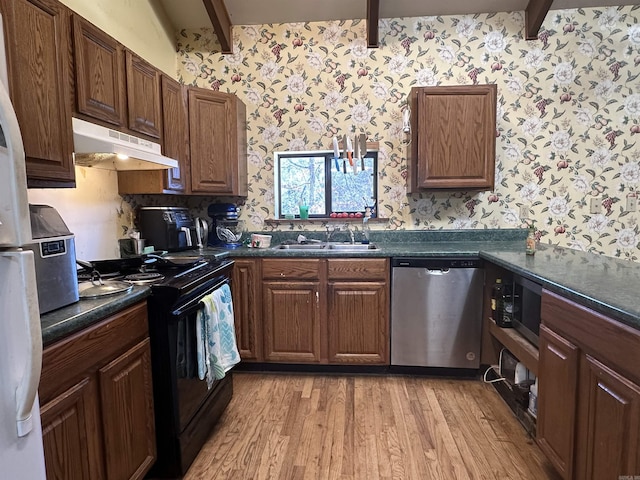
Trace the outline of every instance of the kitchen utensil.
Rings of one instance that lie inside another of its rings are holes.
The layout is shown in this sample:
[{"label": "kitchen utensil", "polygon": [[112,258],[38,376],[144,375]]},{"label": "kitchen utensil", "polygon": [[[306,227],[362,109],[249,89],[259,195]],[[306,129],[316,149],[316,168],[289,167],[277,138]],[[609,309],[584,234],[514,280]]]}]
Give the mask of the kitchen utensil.
[{"label": "kitchen utensil", "polygon": [[209,225],[207,221],[200,217],[196,217],[194,221],[195,223],[197,243],[198,248],[203,248],[207,243],[208,236],[209,232]]},{"label": "kitchen utensil", "polygon": [[358,142],[360,146],[360,150],[361,168],[363,172],[365,169],[365,159],[367,152],[367,147],[366,134],[362,133],[361,133],[358,138]]}]

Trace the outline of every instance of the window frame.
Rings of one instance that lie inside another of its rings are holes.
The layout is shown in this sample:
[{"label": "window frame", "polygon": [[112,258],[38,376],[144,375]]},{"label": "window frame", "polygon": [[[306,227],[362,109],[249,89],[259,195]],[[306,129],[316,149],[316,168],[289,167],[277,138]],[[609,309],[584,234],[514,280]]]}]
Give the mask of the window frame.
[{"label": "window frame", "polygon": [[[332,150],[320,150],[316,151],[284,151],[274,152],[274,199],[275,207],[274,211],[276,219],[285,219],[285,215],[281,211],[281,200],[280,163],[280,158],[287,158],[316,157],[325,157],[324,171],[325,179],[325,214],[309,214],[309,219],[325,219],[330,218],[332,197],[331,199],[332,185],[332,180],[331,169],[335,168],[335,164]],[[373,194],[377,199],[378,163],[378,150],[367,151],[365,158],[371,158],[373,161],[374,174],[373,175]],[[338,161],[341,169],[343,159],[341,157]],[[347,164],[347,169],[354,168]],[[364,210],[354,210],[353,212],[360,211]],[[351,214],[351,211],[346,212]]]}]

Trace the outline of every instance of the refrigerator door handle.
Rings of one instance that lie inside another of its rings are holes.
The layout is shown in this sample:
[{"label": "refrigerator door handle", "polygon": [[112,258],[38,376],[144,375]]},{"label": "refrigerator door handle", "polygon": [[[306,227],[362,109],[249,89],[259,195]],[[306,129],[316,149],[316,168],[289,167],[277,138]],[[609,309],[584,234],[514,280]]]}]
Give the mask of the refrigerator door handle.
[{"label": "refrigerator door handle", "polygon": [[42,344],[41,327],[38,303],[33,252],[29,251],[21,252],[22,266],[19,270],[22,274],[20,280],[25,293],[22,301],[26,303],[25,310],[29,314],[24,316],[26,332],[28,336],[26,362],[23,376],[16,390],[17,416],[17,433],[19,437],[24,437],[33,429],[32,411],[37,392],[40,379],[42,364]]}]

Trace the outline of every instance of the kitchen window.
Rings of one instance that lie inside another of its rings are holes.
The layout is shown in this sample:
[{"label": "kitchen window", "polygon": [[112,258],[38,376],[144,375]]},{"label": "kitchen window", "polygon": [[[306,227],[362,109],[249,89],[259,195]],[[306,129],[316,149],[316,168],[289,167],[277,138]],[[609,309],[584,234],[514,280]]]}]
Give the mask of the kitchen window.
[{"label": "kitchen window", "polygon": [[354,166],[351,166],[348,160],[338,159],[336,164],[331,151],[319,151],[315,152],[275,152],[275,198],[277,219],[298,217],[300,205],[308,205],[309,218],[323,218],[330,217],[332,213],[363,213],[366,206],[374,205],[377,197],[377,152],[370,152],[361,160],[354,159]]}]

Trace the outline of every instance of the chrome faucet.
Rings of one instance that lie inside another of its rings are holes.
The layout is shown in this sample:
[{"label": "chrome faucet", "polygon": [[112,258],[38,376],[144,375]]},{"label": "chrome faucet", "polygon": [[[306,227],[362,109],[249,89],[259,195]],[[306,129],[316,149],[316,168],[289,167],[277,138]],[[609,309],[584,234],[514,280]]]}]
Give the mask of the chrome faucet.
[{"label": "chrome faucet", "polygon": [[347,224],[346,227],[345,227],[348,232],[350,236],[350,242],[351,244],[355,244],[355,237],[354,230],[350,224]]},{"label": "chrome faucet", "polygon": [[333,226],[335,225],[326,225],[326,242],[329,243],[331,238],[331,237],[335,231],[339,231],[341,229],[338,227]]}]

